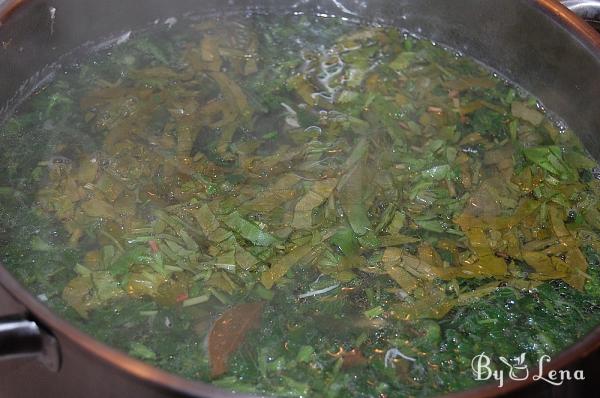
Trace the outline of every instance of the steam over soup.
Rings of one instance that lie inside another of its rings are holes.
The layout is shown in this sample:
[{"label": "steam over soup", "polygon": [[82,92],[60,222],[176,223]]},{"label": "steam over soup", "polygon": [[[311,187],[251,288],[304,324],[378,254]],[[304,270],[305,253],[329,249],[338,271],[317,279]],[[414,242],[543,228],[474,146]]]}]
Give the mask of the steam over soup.
[{"label": "steam over soup", "polygon": [[96,338],[160,368],[235,391],[280,396],[369,397],[429,396],[475,386],[470,360],[479,353],[516,360],[523,353],[531,364],[544,354],[554,355],[579,339],[600,322],[600,249],[599,182],[597,166],[571,131],[552,121],[535,99],[468,58],[395,29],[361,25],[337,19],[300,16],[257,16],[224,20],[183,21],[130,35],[130,40],[64,66],[50,84],[36,92],[0,130],[0,240],[2,262],[50,308]]}]

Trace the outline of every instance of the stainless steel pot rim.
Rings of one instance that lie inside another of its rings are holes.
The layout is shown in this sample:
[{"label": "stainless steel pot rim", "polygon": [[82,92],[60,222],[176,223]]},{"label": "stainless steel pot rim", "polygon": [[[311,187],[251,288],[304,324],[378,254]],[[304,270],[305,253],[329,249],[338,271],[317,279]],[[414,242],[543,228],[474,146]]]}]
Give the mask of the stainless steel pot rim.
[{"label": "stainless steel pot rim", "polygon": [[600,33],[587,23],[573,11],[557,0],[535,0],[535,4],[542,10],[550,15],[562,26],[570,32],[585,46],[595,52],[596,57],[600,59]]}]

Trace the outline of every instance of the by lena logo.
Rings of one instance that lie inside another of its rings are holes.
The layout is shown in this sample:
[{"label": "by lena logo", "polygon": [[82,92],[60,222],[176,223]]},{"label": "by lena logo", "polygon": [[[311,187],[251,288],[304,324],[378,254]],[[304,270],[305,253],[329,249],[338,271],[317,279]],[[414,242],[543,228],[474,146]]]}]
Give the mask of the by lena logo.
[{"label": "by lena logo", "polygon": [[[483,352],[472,359],[471,365],[473,373],[475,379],[481,381],[495,380],[499,383],[499,388],[504,386],[506,379],[515,380],[525,380],[530,377],[530,371],[526,361],[526,355],[524,352],[518,357],[513,358],[512,361],[502,356],[497,359],[504,365],[505,369],[492,365],[492,359]],[[566,381],[573,380],[585,380],[584,374],[583,370],[576,370],[572,372],[569,370],[552,370],[545,372],[544,365],[552,359],[547,355],[543,355],[538,359],[537,373],[531,373],[534,381],[541,380],[558,387]]]}]

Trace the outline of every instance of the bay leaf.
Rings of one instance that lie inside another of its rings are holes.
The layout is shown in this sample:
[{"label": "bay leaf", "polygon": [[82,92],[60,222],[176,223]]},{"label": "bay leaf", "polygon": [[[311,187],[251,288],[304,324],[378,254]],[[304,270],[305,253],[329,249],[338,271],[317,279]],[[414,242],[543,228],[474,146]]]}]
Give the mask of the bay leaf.
[{"label": "bay leaf", "polygon": [[230,357],[240,347],[249,331],[259,326],[264,303],[259,302],[257,303],[246,303],[240,304],[228,310],[219,318],[215,322],[208,336],[208,349],[211,366],[211,374],[213,378],[219,377],[228,371],[228,362]]}]

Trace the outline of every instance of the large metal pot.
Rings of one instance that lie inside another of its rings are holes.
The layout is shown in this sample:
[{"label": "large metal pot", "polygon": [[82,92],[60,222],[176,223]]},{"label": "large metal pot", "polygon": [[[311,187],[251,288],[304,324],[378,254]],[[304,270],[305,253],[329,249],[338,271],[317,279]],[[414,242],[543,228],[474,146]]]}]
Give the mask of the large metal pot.
[{"label": "large metal pot", "polygon": [[[556,0],[302,0],[298,1],[276,0],[179,0],[166,2],[159,0],[44,0],[18,1],[0,0],[0,122],[52,69],[61,56],[97,40],[150,24],[154,21],[190,11],[210,16],[254,10],[278,12],[302,11],[308,13],[344,14],[398,26],[454,48],[478,59],[539,97],[549,110],[559,115],[577,132],[592,155],[600,160],[600,114],[595,106],[600,96],[600,35]],[[5,269],[0,266],[0,354],[17,358],[0,363],[0,397],[106,397],[123,396],[158,397],[226,397],[231,395],[206,384],[181,379],[133,359],[94,340],[55,315],[21,286]],[[557,357],[545,370],[585,366],[587,383],[555,390],[551,394],[579,396],[584,388],[596,389],[600,342],[600,327]],[[510,382],[502,389],[490,385],[455,395],[460,397],[491,396],[517,391],[531,396],[548,393],[547,384],[532,385],[530,379],[523,382]],[[571,4],[590,15],[590,7],[582,8],[580,0]],[[15,3],[24,3],[15,11]]]}]

